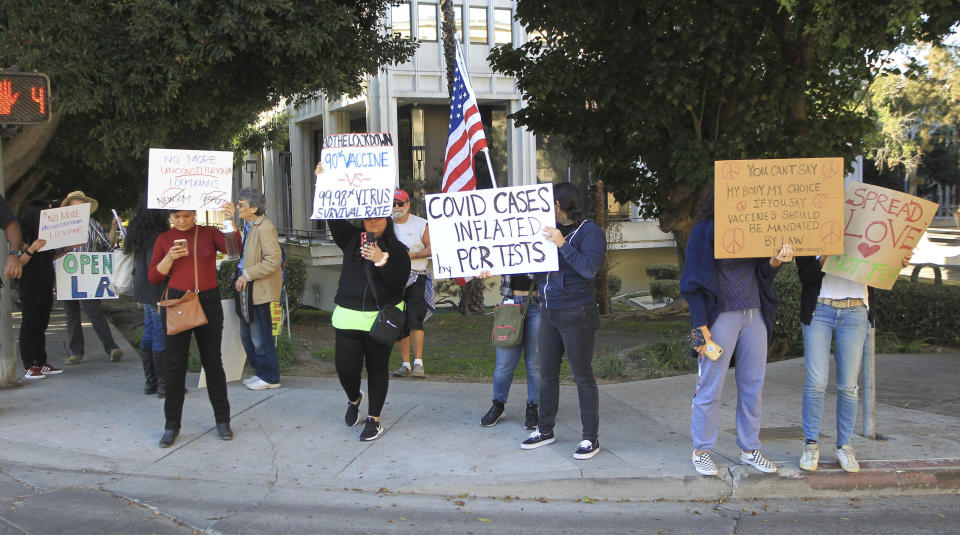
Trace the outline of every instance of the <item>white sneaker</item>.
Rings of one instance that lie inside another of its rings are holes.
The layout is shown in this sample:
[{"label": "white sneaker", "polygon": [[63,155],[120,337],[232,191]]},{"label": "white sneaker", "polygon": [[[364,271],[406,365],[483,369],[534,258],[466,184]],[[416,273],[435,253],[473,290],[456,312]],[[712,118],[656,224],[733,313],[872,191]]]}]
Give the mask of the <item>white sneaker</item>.
[{"label": "white sneaker", "polygon": [[741,449],[740,458],[741,463],[750,465],[762,472],[767,473],[773,473],[777,472],[777,467],[762,455],[759,450],[755,450],[749,453],[742,450]]},{"label": "white sneaker", "polygon": [[819,455],[819,448],[817,443],[804,443],[802,454],[799,462],[799,466],[802,470],[809,471],[816,471],[818,467]]},{"label": "white sneaker", "polygon": [[247,385],[256,380],[260,378],[259,377],[255,375],[242,380],[242,384]]},{"label": "white sneaker", "polygon": [[837,449],[837,459],[843,470],[852,473],[859,472],[860,468],[859,464],[855,457],[854,449],[849,445],[844,445]]},{"label": "white sneaker", "polygon": [[703,475],[710,476],[714,476],[718,475],[719,471],[718,467],[712,459],[709,452],[703,452],[698,455],[694,449],[692,456],[692,462],[697,472]]},{"label": "white sneaker", "polygon": [[256,377],[255,380],[248,383],[246,385],[247,388],[253,390],[258,390],[278,388],[281,386],[280,383],[268,383],[264,381],[258,377]]}]

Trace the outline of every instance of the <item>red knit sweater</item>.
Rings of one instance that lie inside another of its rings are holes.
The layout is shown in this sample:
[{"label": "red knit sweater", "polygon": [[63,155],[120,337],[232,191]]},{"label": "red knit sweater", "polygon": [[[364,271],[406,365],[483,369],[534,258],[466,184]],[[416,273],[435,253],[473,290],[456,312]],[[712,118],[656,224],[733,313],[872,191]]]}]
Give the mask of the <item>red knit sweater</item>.
[{"label": "red knit sweater", "polygon": [[[189,255],[175,260],[169,274],[169,287],[183,291],[195,289],[194,272],[194,227],[187,231],[180,231],[174,228],[159,235],[155,243],[148,274],[151,283],[156,284],[164,282],[168,276],[161,274],[156,267],[173,245],[175,239],[186,239]],[[202,291],[217,288],[217,276],[216,257],[217,251],[226,253],[226,245],[223,234],[218,228],[198,225],[197,261],[198,288]],[[237,232],[238,249],[243,244]]]}]

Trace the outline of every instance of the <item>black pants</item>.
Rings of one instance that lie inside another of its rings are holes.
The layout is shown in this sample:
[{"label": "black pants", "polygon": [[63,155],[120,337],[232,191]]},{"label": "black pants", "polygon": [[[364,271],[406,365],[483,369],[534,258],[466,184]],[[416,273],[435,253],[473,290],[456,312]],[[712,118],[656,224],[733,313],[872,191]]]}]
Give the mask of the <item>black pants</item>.
[{"label": "black pants", "polygon": [[372,339],[366,331],[335,329],[335,364],[339,379],[349,401],[356,401],[360,394],[361,374],[365,362],[367,371],[369,395],[368,412],[370,416],[379,417],[386,398],[389,380],[388,375],[388,362],[392,346],[386,346]]},{"label": "black pants", "polygon": [[[166,383],[167,388],[164,409],[166,421],[165,429],[180,429],[183,409],[185,376],[187,369],[191,336],[196,337],[202,365],[206,378],[208,396],[213,408],[216,423],[228,423],[230,419],[230,408],[227,395],[226,380],[221,358],[221,343],[223,323],[223,313],[218,289],[200,291],[199,297],[204,313],[208,319],[208,324],[173,335],[166,335],[167,348],[166,353],[167,366]],[[179,298],[184,292],[170,288],[168,296],[171,299]],[[165,309],[160,320],[166,321]]]},{"label": "black pants", "polygon": [[20,354],[25,370],[32,366],[42,367],[47,361],[47,355],[45,347],[45,332],[48,326],[54,299],[52,285],[48,288],[27,289],[22,284],[20,294],[22,301],[22,318],[19,336],[19,346]]}]

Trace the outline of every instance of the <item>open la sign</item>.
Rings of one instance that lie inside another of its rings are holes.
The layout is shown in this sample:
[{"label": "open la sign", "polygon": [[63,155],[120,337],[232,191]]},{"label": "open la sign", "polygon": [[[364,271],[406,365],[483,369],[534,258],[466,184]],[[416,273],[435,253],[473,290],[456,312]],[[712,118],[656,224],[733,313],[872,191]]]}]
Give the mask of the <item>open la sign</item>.
[{"label": "open la sign", "polygon": [[936,213],[939,204],[904,193],[863,183],[849,183],[846,188],[845,200],[844,254],[829,257],[824,264],[824,272],[883,289],[891,289],[901,269],[903,258],[914,248]]},{"label": "open la sign", "polygon": [[55,261],[57,296],[58,300],[116,299],[120,296],[110,291],[109,287],[113,274],[112,253],[80,252],[72,252]]}]

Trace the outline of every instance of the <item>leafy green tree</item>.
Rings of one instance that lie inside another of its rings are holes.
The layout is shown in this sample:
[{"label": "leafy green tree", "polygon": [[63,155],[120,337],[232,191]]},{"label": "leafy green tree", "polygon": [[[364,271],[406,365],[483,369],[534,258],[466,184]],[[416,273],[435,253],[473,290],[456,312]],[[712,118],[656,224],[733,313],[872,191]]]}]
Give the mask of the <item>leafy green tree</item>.
[{"label": "leafy green tree", "polygon": [[639,201],[646,216],[657,217],[662,230],[675,233],[681,259],[692,222],[694,203],[712,177],[714,160],[726,159],[842,156],[849,160],[862,151],[862,136],[874,126],[852,103],[862,96],[888,51],[917,38],[937,39],[960,18],[955,2],[944,0],[882,0],[867,3],[850,0],[703,0],[582,2],[578,0],[517,0],[517,18],[534,36],[526,45],[496,48],[488,58],[497,70],[516,77],[527,105],[514,115],[517,122],[539,134],[562,134],[574,157],[591,165],[594,180],[601,180],[618,201]]},{"label": "leafy green tree", "polygon": [[869,104],[879,126],[876,132],[867,139],[871,158],[882,168],[886,167],[901,172],[909,181],[911,190],[915,192],[918,186],[927,182],[949,184],[957,182],[958,166],[956,142],[960,140],[960,51],[940,46],[919,46],[915,52],[922,60],[914,59],[903,73],[898,72],[884,73],[871,84],[869,92]]},{"label": "leafy green tree", "polygon": [[[24,129],[48,130],[49,148],[40,155],[42,143],[5,143],[5,186],[19,190],[22,197],[53,186],[56,193],[81,188],[92,194],[129,202],[145,185],[146,154],[149,147],[229,149],[231,138],[286,97],[298,102],[323,94],[359,94],[365,75],[376,73],[383,65],[407,60],[416,44],[389,35],[381,25],[390,0],[261,0],[246,2],[212,2],[205,0],[150,0],[51,2],[31,0],[5,0],[0,8],[0,65],[17,65],[22,71],[44,71],[51,77],[53,109],[58,118],[49,125]],[[9,168],[7,162],[21,162],[17,169]]]}]

